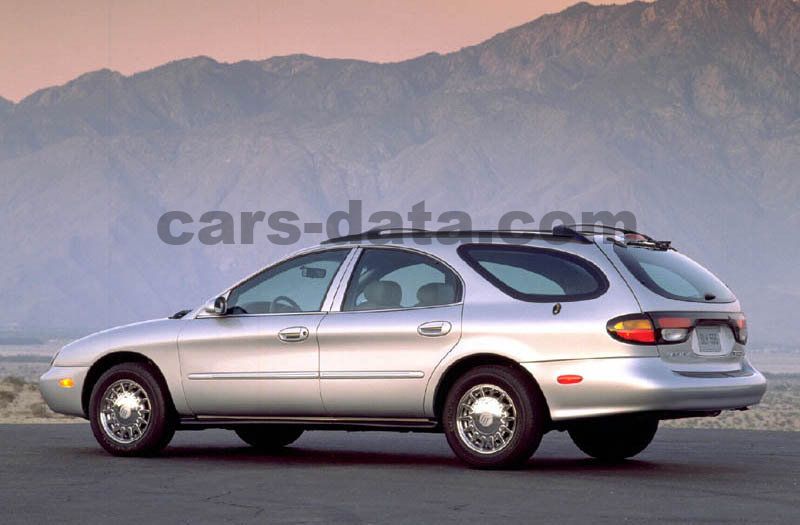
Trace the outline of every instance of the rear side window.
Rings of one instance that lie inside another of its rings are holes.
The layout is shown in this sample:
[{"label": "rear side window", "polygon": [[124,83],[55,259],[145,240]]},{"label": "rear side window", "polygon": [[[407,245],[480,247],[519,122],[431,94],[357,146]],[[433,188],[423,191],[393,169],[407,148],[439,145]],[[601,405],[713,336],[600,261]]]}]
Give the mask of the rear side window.
[{"label": "rear side window", "polygon": [[459,248],[459,254],[468,264],[492,284],[508,295],[521,300],[532,302],[555,302],[588,300],[602,295],[608,289],[608,282],[601,270],[581,257],[556,250],[523,246],[487,245],[464,245]]},{"label": "rear side window", "polygon": [[422,254],[398,249],[380,248],[366,248],[360,258],[352,275],[342,306],[342,311],[352,311],[381,310],[439,306],[461,302],[461,283],[453,272],[440,262]]},{"label": "rear side window", "polygon": [[624,246],[614,245],[614,252],[639,282],[652,291],[664,297],[681,301],[726,303],[735,301],[735,296],[717,277],[696,262],[674,250],[659,250],[637,246]]}]

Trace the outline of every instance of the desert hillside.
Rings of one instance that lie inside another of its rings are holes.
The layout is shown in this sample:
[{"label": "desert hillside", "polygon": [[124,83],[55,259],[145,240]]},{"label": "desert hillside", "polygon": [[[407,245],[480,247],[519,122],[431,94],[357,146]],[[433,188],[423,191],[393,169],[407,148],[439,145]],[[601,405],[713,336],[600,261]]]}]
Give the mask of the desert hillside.
[{"label": "desert hillside", "polygon": [[14,301],[3,322],[25,331],[80,333],[128,321],[164,315],[197,303],[291,248],[267,243],[267,230],[257,232],[255,245],[167,246],[156,235],[156,221],[167,210],[185,210],[196,218],[204,211],[292,210],[305,221],[320,220],[352,199],[363,199],[366,214],[383,209],[405,211],[422,199],[435,214],[458,208],[472,214],[475,226],[491,227],[505,210],[526,210],[539,220],[547,211],[634,211],[640,228],[675,245],[719,273],[740,296],[751,320],[753,342],[799,344],[795,315],[800,296],[799,196],[800,134],[800,4],[791,0],[660,0],[616,6],[578,5],[509,30],[481,44],[447,55],[431,54],[400,63],[380,64],[297,55],[227,64],[202,57],[178,61],[130,77],[106,70],[88,73],[63,86],[44,89],[15,104],[0,100],[0,220],[3,224],[0,293]]}]

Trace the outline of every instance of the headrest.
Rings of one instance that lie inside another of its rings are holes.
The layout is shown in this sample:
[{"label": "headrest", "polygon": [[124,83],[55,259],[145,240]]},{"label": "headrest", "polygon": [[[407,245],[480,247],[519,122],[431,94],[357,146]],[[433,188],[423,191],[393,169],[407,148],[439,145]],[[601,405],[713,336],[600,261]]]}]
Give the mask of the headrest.
[{"label": "headrest", "polygon": [[417,297],[420,306],[427,306],[449,304],[455,302],[455,291],[452,285],[444,283],[429,283],[420,287],[417,292]]},{"label": "headrest", "polygon": [[401,287],[397,282],[391,281],[384,281],[378,280],[370,283],[365,287],[364,292],[365,297],[368,302],[375,305],[397,307],[401,306],[402,294]]}]

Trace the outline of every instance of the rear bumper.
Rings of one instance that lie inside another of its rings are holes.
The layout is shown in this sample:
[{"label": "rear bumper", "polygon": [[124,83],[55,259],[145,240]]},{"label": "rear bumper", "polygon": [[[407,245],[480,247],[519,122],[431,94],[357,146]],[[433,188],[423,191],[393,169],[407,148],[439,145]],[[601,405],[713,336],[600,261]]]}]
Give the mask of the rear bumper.
[{"label": "rear bumper", "polygon": [[[642,357],[638,358],[613,358],[521,363],[538,382],[548,403],[552,420],[558,420],[649,411],[709,411],[742,408],[759,403],[766,390],[766,379],[745,360],[742,372],[734,376],[711,374],[701,377],[683,375],[672,370],[659,357]],[[583,379],[580,383],[564,385],[557,383],[557,376],[569,374],[581,375]]]},{"label": "rear bumper", "polygon": [[[54,412],[76,416],[85,417],[82,405],[82,393],[85,380],[89,367],[52,367],[43,374],[39,381],[39,388],[46,403]],[[72,379],[75,385],[71,388],[64,388],[59,385],[59,381],[68,378]]]}]

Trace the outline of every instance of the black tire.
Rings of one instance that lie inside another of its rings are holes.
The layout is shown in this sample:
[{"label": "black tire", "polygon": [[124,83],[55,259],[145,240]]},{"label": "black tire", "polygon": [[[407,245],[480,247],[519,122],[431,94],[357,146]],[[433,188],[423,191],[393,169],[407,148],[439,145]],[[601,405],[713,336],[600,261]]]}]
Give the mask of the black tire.
[{"label": "black tire", "polygon": [[[150,365],[135,362],[115,365],[103,374],[94,385],[90,399],[89,416],[92,431],[99,444],[108,452],[116,456],[148,456],[156,454],[166,447],[174,435],[175,429],[174,411],[165,386],[163,386],[156,371]],[[100,412],[107,389],[119,381],[131,381],[140,386],[146,395],[150,406],[149,419],[140,436],[130,443],[123,443],[114,438],[104,427]]]},{"label": "black tire", "polygon": [[303,434],[303,429],[299,427],[279,425],[251,425],[235,429],[236,434],[246,443],[261,451],[268,452],[278,450],[296,441]]},{"label": "black tire", "polygon": [[[447,395],[442,416],[442,423],[449,445],[458,458],[472,467],[486,469],[514,468],[523,465],[536,450],[549,423],[549,416],[545,400],[538,387],[526,373],[511,367],[499,365],[483,365],[468,371],[453,384]],[[496,386],[503,390],[512,400],[516,414],[513,433],[507,443],[496,452],[479,452],[470,447],[465,438],[460,435],[458,419],[459,405],[463,397],[477,386],[483,384]]]},{"label": "black tire", "polygon": [[640,415],[619,416],[589,420],[585,422],[579,422],[571,426],[568,431],[571,438],[578,448],[589,456],[605,461],[620,461],[635,456],[644,450],[650,444],[658,429],[658,419],[652,416]]}]

